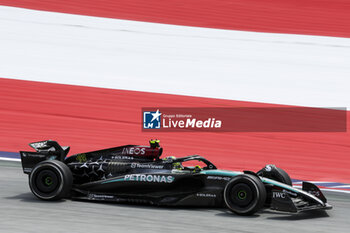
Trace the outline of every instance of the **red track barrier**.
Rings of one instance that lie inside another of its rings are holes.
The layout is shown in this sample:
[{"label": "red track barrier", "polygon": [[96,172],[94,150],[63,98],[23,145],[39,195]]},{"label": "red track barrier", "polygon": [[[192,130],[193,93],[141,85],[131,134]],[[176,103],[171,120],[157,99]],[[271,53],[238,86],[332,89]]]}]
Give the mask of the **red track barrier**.
[{"label": "red track barrier", "polygon": [[304,179],[346,182],[350,183],[350,161],[348,157],[350,153],[350,133],[210,133],[196,132],[190,133],[166,132],[160,133],[154,132],[150,133],[141,131],[141,108],[153,106],[162,107],[266,107],[275,105],[174,95],[129,91],[45,83],[7,79],[0,79],[0,151],[11,151],[26,150],[31,149],[27,146],[29,142],[46,139],[53,139],[58,141],[63,145],[70,145],[73,153],[82,152],[125,144],[148,144],[148,139],[153,138],[161,139],[161,144],[165,148],[163,156],[173,155],[178,156],[193,154],[200,154],[211,160],[221,168],[230,169],[249,169],[255,171],[268,163],[273,163],[287,170],[295,178]]},{"label": "red track barrier", "polygon": [[39,1],[35,0],[0,0],[0,5],[14,6],[40,10],[60,12],[95,16],[172,24],[214,28],[241,30],[267,32],[300,34],[321,35],[344,37],[350,37],[350,2],[346,0],[266,0],[219,0],[130,0],[91,0],[87,1],[83,0],[43,0]]}]

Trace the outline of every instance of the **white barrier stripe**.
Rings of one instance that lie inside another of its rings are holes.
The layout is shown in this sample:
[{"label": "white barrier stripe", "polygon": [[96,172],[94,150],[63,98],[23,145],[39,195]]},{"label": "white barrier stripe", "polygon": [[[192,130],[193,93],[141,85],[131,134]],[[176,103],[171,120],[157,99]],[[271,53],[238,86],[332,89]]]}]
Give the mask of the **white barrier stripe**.
[{"label": "white barrier stripe", "polygon": [[337,186],[333,186],[330,188],[350,188],[350,185],[339,185]]},{"label": "white barrier stripe", "polygon": [[347,190],[333,189],[320,188],[320,190],[325,191],[338,192],[345,193],[349,193],[350,195],[350,189],[349,191]]},{"label": "white barrier stripe", "polygon": [[0,64],[6,64],[1,67],[0,73],[1,77],[98,87],[132,90],[229,99],[303,106],[331,107],[336,106],[343,107],[350,106],[350,93],[347,88],[350,84],[349,74],[350,38],[343,38],[270,33],[247,32],[140,22],[24,9],[11,7],[0,6],[0,52]]},{"label": "white barrier stripe", "polygon": [[5,161],[10,161],[21,162],[21,159],[13,158],[0,157],[0,160]]},{"label": "white barrier stripe", "polygon": [[308,182],[316,184],[332,183],[334,183],[339,184],[340,182],[326,181],[306,181]]}]

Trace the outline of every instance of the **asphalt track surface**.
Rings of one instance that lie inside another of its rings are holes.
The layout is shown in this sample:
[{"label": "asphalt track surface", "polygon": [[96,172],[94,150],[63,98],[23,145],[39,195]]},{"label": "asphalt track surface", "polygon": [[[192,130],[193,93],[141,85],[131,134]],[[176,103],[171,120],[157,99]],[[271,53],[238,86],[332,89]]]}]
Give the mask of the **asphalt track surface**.
[{"label": "asphalt track surface", "polygon": [[0,166],[0,204],[1,208],[0,215],[0,232],[28,232],[73,232],[78,233],[110,231],[117,232],[236,232],[248,233],[253,232],[311,232],[348,232],[350,225],[349,220],[350,198],[349,194],[333,193],[325,193],[329,201],[335,208],[327,212],[321,211],[306,212],[299,214],[283,214],[265,210],[253,216],[247,217],[238,216],[224,209],[194,208],[162,208],[151,206],[145,206],[121,204],[83,202],[67,200],[56,202],[46,202],[36,199],[29,190],[27,175],[23,174],[19,163],[1,161]]}]

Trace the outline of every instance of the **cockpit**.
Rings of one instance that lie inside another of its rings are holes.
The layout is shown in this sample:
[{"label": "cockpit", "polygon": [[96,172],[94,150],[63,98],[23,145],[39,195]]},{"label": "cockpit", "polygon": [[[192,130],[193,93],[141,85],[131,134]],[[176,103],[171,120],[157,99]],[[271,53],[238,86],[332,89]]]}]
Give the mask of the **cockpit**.
[{"label": "cockpit", "polygon": [[216,166],[206,159],[198,155],[191,155],[193,156],[189,156],[178,158],[174,156],[169,156],[162,159],[164,163],[170,163],[172,164],[172,168],[174,172],[179,171],[184,171],[199,172],[203,170],[208,170],[217,169]]}]

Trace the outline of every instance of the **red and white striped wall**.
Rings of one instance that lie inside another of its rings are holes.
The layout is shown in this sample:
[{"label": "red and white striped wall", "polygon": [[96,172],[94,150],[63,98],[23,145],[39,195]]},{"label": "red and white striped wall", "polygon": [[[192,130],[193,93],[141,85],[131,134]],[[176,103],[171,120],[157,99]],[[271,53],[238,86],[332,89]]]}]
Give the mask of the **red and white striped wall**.
[{"label": "red and white striped wall", "polygon": [[140,121],[141,107],[199,107],[276,106],[276,104],[319,107],[350,107],[349,83],[350,69],[350,3],[342,0],[267,1],[205,0],[150,0],[146,1],[134,0],[122,1],[102,0],[98,1],[64,0],[60,1],[0,0],[0,151],[14,152],[25,149],[28,142],[50,138],[71,146],[73,153],[129,143],[144,144],[150,138],[160,138],[167,155],[203,154],[221,168],[258,170],[269,162],[286,169],[294,178],[324,181],[350,182],[349,133],[149,133],[141,132]]}]

